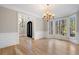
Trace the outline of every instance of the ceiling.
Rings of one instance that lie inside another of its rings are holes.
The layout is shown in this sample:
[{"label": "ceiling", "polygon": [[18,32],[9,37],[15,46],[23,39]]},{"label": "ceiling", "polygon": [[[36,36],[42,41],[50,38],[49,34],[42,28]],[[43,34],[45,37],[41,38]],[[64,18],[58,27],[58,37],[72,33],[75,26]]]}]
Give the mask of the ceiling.
[{"label": "ceiling", "polygon": [[[40,17],[42,17],[43,12],[43,8],[44,4],[4,4],[0,5],[2,6],[14,9],[19,10],[26,11],[24,12],[29,12]],[[52,10],[54,11],[55,17],[60,17],[69,15],[78,11],[79,9],[79,4],[55,4],[53,9]]]}]

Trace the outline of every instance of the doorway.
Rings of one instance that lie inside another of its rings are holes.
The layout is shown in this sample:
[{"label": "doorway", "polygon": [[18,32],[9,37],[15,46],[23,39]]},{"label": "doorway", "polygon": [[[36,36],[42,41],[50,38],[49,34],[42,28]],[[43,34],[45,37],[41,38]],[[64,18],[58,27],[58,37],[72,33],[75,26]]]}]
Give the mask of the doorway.
[{"label": "doorway", "polygon": [[31,37],[32,39],[32,22],[30,20],[27,24],[27,37]]}]

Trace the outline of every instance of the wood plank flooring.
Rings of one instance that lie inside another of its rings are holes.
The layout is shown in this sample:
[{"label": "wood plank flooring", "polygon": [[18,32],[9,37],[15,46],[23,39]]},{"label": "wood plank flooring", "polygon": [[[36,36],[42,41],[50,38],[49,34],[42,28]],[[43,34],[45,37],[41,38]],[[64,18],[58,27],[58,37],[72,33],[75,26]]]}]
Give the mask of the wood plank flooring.
[{"label": "wood plank flooring", "polygon": [[0,51],[0,55],[16,55],[15,46],[9,46],[11,47],[1,48]]},{"label": "wood plank flooring", "polygon": [[59,55],[67,54],[65,55],[70,54],[79,54],[79,46],[77,45],[75,45],[69,42],[65,41],[58,40],[54,39],[45,39],[35,40],[29,39],[25,37],[21,37],[20,39],[21,41],[19,42],[21,42],[19,46],[18,46],[20,50],[21,48],[21,52],[22,50],[24,54],[28,54],[41,55],[58,55],[61,54]]},{"label": "wood plank flooring", "polygon": [[24,37],[20,37],[20,44],[15,46],[5,48],[1,49],[0,50],[0,54],[3,55],[13,55],[11,54],[16,55],[21,55],[19,54],[24,55],[75,55],[79,54],[79,45],[72,44],[71,42],[65,41],[54,39],[43,39],[37,40],[39,39],[35,40],[34,40],[30,38]]}]

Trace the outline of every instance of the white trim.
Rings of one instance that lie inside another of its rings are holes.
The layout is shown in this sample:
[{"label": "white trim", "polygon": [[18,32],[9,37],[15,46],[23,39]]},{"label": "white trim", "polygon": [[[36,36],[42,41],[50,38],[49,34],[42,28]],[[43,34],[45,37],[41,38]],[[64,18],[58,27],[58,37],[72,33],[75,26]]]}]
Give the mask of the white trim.
[{"label": "white trim", "polygon": [[18,33],[14,32],[12,33],[0,33],[0,48],[2,48],[14,45],[19,44],[19,37]]}]

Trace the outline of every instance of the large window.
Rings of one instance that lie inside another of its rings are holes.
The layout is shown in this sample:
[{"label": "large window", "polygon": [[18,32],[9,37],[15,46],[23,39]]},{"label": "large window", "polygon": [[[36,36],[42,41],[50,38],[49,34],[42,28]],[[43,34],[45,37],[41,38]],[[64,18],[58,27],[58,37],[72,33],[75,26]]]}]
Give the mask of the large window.
[{"label": "large window", "polygon": [[70,36],[73,37],[75,36],[75,17],[70,17]]},{"label": "large window", "polygon": [[62,20],[57,20],[55,24],[56,26],[56,34],[65,35],[67,34],[67,28],[66,23],[66,19],[60,19]]},{"label": "large window", "polygon": [[61,35],[66,35],[67,33],[67,28],[66,23],[66,19],[62,19],[64,20],[61,20],[61,28],[60,26],[61,30],[59,31],[61,31]]},{"label": "large window", "polygon": [[19,16],[19,34],[22,34],[20,35],[25,34],[26,34],[26,17],[24,16]]},{"label": "large window", "polygon": [[50,21],[49,24],[49,34],[53,34],[53,21]]},{"label": "large window", "polygon": [[55,24],[56,30],[56,34],[58,34],[59,30],[59,24],[57,20]]},{"label": "large window", "polygon": [[[55,33],[61,35],[65,36],[70,35],[70,37],[75,37],[76,33],[76,16],[74,15],[72,16],[68,17],[70,18],[66,18],[56,19],[55,22]],[[67,21],[67,19],[68,19],[68,20]]]}]

